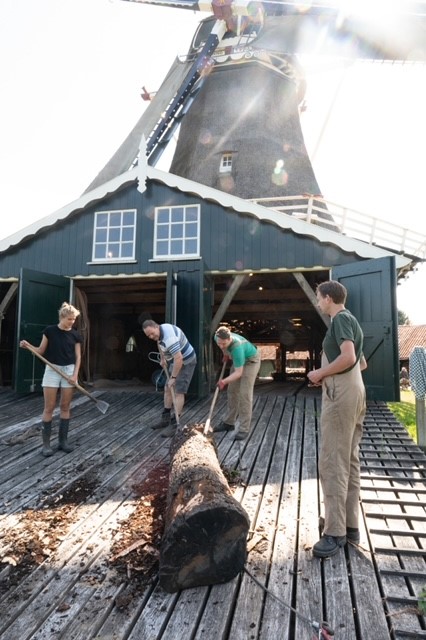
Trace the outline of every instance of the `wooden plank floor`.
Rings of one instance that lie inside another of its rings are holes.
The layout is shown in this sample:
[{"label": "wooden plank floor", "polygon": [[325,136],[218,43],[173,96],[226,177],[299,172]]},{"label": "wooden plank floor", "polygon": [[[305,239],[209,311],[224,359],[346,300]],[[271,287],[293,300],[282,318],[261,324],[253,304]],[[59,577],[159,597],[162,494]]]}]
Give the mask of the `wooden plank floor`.
[{"label": "wooden plank floor", "polygon": [[[224,468],[237,469],[243,482],[234,490],[252,520],[245,571],[229,583],[166,594],[155,578],[123,607],[116,607],[117,597],[127,590],[126,579],[118,575],[108,560],[115,531],[135,508],[134,485],[168,459],[169,440],[149,428],[161,413],[162,395],[148,390],[95,390],[96,395],[111,406],[104,416],[88,398],[75,395],[69,441],[76,446],[71,454],[57,453],[49,459],[41,455],[39,423],[43,399],[38,394],[18,399],[10,390],[0,389],[0,636],[2,640],[50,640],[58,638],[81,640],[229,640],[312,640],[316,623],[327,619],[336,640],[391,640],[426,637],[426,620],[417,607],[419,595],[426,586],[426,458],[383,403],[369,403],[362,446],[362,510],[360,547],[348,545],[331,559],[321,560],[312,557],[312,546],[318,538],[321,494],[317,476],[318,427],[321,401],[317,390],[288,385],[257,385],[250,440],[234,443],[231,434],[217,433],[218,456]],[[14,543],[4,546],[12,531],[19,531],[26,516],[48,509],[82,478],[93,488],[76,503],[69,504],[69,524],[61,533],[62,542],[56,552],[24,574],[11,561]],[[189,423],[206,421],[211,400],[189,401],[184,420]],[[226,396],[220,393],[212,423],[221,421]]]}]

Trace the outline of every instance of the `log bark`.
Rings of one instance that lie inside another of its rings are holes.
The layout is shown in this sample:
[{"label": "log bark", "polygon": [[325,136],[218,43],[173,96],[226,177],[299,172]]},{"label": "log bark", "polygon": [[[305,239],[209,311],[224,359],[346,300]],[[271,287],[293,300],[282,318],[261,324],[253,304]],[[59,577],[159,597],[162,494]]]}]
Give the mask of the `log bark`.
[{"label": "log bark", "polygon": [[171,462],[165,519],[165,528],[160,549],[159,581],[162,588],[171,593],[187,588],[228,582],[243,569],[247,557],[246,543],[250,520],[245,510],[232,495],[227,481],[220,467],[213,438],[202,434],[204,425],[188,425],[178,430],[171,443]]}]

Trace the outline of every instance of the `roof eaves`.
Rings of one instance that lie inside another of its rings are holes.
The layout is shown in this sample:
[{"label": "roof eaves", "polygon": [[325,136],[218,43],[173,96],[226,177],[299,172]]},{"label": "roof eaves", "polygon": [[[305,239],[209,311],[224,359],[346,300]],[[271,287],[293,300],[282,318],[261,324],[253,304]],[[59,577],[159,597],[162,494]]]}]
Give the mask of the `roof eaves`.
[{"label": "roof eaves", "polygon": [[[325,228],[296,218],[284,213],[275,211],[257,204],[242,199],[213,188],[155,168],[148,165],[146,169],[148,179],[155,180],[186,193],[192,193],[206,200],[213,201],[225,207],[246,215],[250,215],[260,220],[273,223],[281,228],[290,230],[297,234],[314,238],[323,243],[328,243],[334,245],[347,252],[354,253],[363,258],[377,258],[387,256],[395,256],[397,269],[406,267],[412,262],[409,258]],[[35,222],[12,235],[0,241],[0,252],[4,251],[42,230],[96,202],[139,178],[137,166],[96,188],[51,214]]]},{"label": "roof eaves", "polygon": [[170,173],[166,173],[153,167],[148,167],[148,178],[154,179],[187,193],[194,193],[203,199],[215,201],[223,206],[244,214],[253,215],[259,219],[275,223],[279,227],[288,229],[300,235],[313,237],[323,243],[332,244],[347,252],[354,253],[364,258],[377,258],[387,256],[395,256],[397,268],[405,267],[412,262],[409,258],[377,246],[371,245],[365,242],[296,218],[284,213],[272,210],[261,205],[256,204],[207,186]]},{"label": "roof eaves", "polygon": [[34,235],[43,229],[52,226],[56,223],[80,211],[87,206],[93,204],[107,196],[114,193],[118,189],[136,180],[136,174],[133,170],[111,180],[91,191],[52,213],[34,222],[13,234],[1,240],[0,241],[0,252],[6,251],[9,248]]}]

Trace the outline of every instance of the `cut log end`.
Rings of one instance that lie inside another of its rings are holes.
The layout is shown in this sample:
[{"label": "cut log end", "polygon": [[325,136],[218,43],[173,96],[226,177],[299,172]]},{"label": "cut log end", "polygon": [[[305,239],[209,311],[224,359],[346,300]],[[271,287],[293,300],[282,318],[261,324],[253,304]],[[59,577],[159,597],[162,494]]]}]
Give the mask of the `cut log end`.
[{"label": "cut log end", "polygon": [[237,575],[244,567],[247,555],[246,542],[249,526],[248,518],[242,510],[219,506],[200,511],[177,520],[169,528],[162,541],[160,557],[160,584],[167,592],[175,592],[181,589],[227,582]]}]

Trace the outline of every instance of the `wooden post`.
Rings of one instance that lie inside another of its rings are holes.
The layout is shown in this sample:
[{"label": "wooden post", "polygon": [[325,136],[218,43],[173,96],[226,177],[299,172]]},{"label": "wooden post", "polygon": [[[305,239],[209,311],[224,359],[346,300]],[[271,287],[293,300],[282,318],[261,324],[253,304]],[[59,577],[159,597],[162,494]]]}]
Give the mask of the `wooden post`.
[{"label": "wooden post", "polygon": [[217,458],[215,444],[212,436],[204,436],[202,424],[185,426],[177,431],[171,443],[171,463],[164,532],[160,550],[159,582],[162,588],[171,593],[187,588],[227,582],[243,570],[246,559],[246,541],[249,528],[249,518],[242,506],[232,495]]},{"label": "wooden post", "polygon": [[417,445],[421,448],[426,452],[426,426],[425,403],[425,398],[419,399],[416,398],[415,402],[416,412],[416,419],[417,441]]}]

